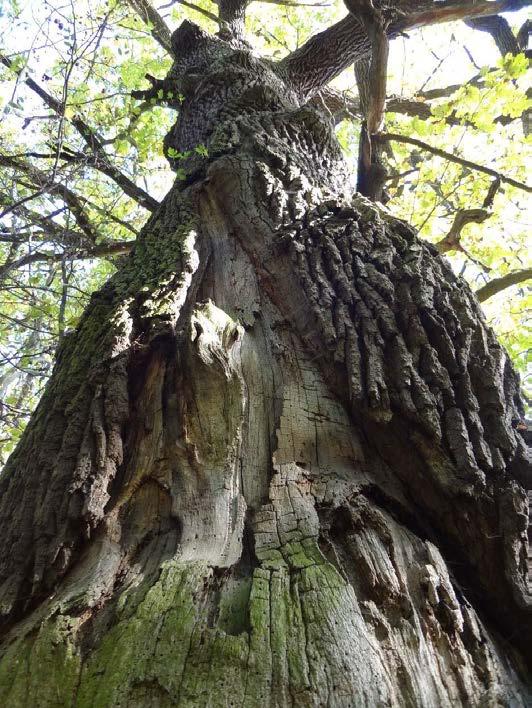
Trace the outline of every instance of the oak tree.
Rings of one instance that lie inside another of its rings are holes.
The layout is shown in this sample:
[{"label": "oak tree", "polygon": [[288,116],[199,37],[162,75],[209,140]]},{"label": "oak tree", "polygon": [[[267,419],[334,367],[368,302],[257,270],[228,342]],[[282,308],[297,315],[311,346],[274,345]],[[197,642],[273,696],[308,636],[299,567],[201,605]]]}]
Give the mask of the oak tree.
[{"label": "oak tree", "polygon": [[[144,0],[130,0],[126,6],[172,58],[165,76],[154,68],[127,99],[134,108],[111,142],[132,140],[132,125],[163,104],[177,116],[164,139],[164,154],[178,175],[160,200],[109,156],[106,140],[76,104],[47,90],[14,57],[2,54],[2,63],[54,116],[48,139],[49,153],[0,154],[14,189],[2,197],[9,249],[3,276],[38,262],[55,266],[68,290],[68,263],[99,256],[116,257],[114,273],[92,296],[75,329],[62,328],[51,379],[0,479],[1,702],[10,706],[377,706],[526,705],[529,700],[532,621],[528,560],[528,491],[531,486],[519,376],[482,314],[478,299],[441,254],[460,248],[463,226],[485,221],[502,184],[529,193],[525,180],[385,127],[389,41],[417,27],[463,19],[503,46],[499,70],[520,77],[526,28],[516,35],[499,13],[526,5],[515,0],[402,0],[390,4],[348,0],[344,17],[278,58],[258,55],[245,32],[246,0],[220,0],[210,8],[182,2],[218,25],[213,33],[186,19],[172,34],[157,9]],[[383,204],[399,186],[391,143],[431,151],[489,179],[483,203],[455,211],[450,231],[433,246]],[[358,192],[353,187],[335,125],[353,111],[362,118],[358,139]],[[439,113],[445,125],[478,120],[466,100],[455,97]],[[143,227],[110,205],[117,189],[150,215]],[[69,170],[82,180],[101,173],[106,204],[79,194]],[[358,96],[342,95],[330,82],[354,64]],[[19,224],[63,246],[20,251],[25,238]],[[44,194],[63,203],[61,215],[34,209]],[[512,117],[526,130],[527,108],[522,104]],[[74,59],[90,47],[73,36]],[[134,239],[114,238],[114,226],[133,233]],[[428,104],[415,100],[406,108],[423,112]],[[487,70],[475,83],[492,80]]]}]

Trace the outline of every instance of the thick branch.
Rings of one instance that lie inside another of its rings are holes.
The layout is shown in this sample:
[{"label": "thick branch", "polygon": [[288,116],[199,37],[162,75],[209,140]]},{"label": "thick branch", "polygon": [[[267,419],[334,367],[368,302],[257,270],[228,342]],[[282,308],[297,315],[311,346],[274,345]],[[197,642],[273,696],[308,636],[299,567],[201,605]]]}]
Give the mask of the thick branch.
[{"label": "thick branch", "polygon": [[311,37],[306,43],[286,57],[279,63],[279,67],[288,81],[302,93],[310,98],[314,94],[357,60],[367,55],[371,49],[371,44],[362,23],[350,14],[342,20],[326,30]]},{"label": "thick branch", "polygon": [[[415,9],[408,1],[404,3],[405,9],[405,16],[393,24],[390,28],[392,32],[398,33],[419,27],[476,17],[485,17],[507,12],[517,11],[530,5],[530,0],[499,0],[474,2],[476,0],[445,0],[441,2],[423,2],[415,3]],[[400,7],[404,4],[400,3]]]},{"label": "thick branch", "polygon": [[387,132],[376,136],[379,140],[388,141],[395,141],[413,145],[442,158],[473,170],[478,171],[496,178],[501,181],[530,193],[532,192],[532,187],[512,178],[502,174],[497,171],[453,154],[434,147],[420,140],[394,133]]},{"label": "thick branch", "polygon": [[494,279],[483,286],[476,291],[475,294],[479,302],[484,302],[493,296],[501,292],[509,287],[532,279],[532,268],[528,268],[509,273],[499,278]]},{"label": "thick branch", "polygon": [[219,19],[221,27],[221,35],[233,35],[240,37],[244,35],[245,16],[248,0],[218,0],[219,14]]},{"label": "thick branch", "polygon": [[509,53],[516,55],[520,50],[517,40],[512,31],[508,22],[505,18],[498,16],[490,16],[488,17],[471,18],[465,21],[467,25],[473,29],[489,33],[494,40],[500,52],[503,56]]},{"label": "thick branch", "polygon": [[382,201],[387,173],[381,158],[382,144],[373,142],[373,135],[383,128],[386,100],[387,69],[389,49],[389,43],[386,33],[386,22],[381,11],[373,5],[372,0],[346,0],[346,4],[352,14],[361,18],[371,43],[371,51],[369,57],[364,57],[355,62],[354,69],[361,105],[365,120],[360,133],[357,176],[357,190],[370,199]]},{"label": "thick branch", "polygon": [[[371,49],[369,65],[364,59],[355,64],[355,73],[359,87],[359,93],[369,135],[373,135],[382,128],[386,98],[386,85],[389,44],[386,32],[386,23],[381,11],[374,6],[371,0],[347,0],[347,5],[351,13],[362,20],[366,33],[371,41]],[[357,73],[357,68],[360,64],[362,71]]]},{"label": "thick branch", "polygon": [[[371,43],[364,29],[362,20],[349,15],[326,30],[313,36],[304,44],[281,61],[278,65],[290,83],[308,97],[315,93],[328,83],[336,76],[360,58],[367,55],[371,49]],[[484,1],[465,0],[436,2],[419,1],[415,2],[401,2],[391,10],[394,14],[405,13],[400,18],[391,22],[387,29],[387,37],[392,38],[407,30],[428,25],[473,17],[494,15],[501,12],[517,10],[527,6],[531,0],[506,0]]]},{"label": "thick branch", "polygon": [[360,133],[357,176],[357,191],[371,199],[381,201],[387,173],[381,158],[382,144],[373,143],[373,135],[383,128],[386,99],[386,90],[389,44],[386,32],[386,22],[382,13],[370,0],[346,0],[346,4],[351,13],[362,20],[366,32],[371,42],[371,51],[369,57],[364,57],[355,62],[354,69],[361,106],[365,120]]}]

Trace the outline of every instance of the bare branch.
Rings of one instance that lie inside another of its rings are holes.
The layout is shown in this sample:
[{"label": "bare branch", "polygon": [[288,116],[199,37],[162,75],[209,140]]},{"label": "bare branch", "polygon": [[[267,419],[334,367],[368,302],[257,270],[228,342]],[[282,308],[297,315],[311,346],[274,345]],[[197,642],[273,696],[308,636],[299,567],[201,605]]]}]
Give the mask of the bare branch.
[{"label": "bare branch", "polygon": [[134,242],[133,241],[127,242],[113,241],[96,245],[91,249],[82,248],[61,253],[47,252],[34,252],[18,259],[0,266],[0,280],[4,279],[10,272],[30,264],[38,262],[60,262],[67,258],[77,260],[84,260],[107,257],[122,255],[129,253]]},{"label": "bare branch", "polygon": [[[336,124],[345,119],[359,119],[363,114],[363,108],[361,104],[360,96],[354,95],[348,91],[340,92],[326,85],[316,96],[311,99],[311,103],[317,107],[322,106],[333,119]],[[429,100],[425,100],[424,93],[408,98],[391,95],[386,100],[386,112],[397,113],[418,117],[425,120],[433,116]],[[451,124],[459,123],[452,116],[448,118]],[[356,68],[364,60],[360,60],[355,64]],[[446,88],[457,90],[459,86]],[[501,116],[501,123],[503,118],[515,119]],[[449,95],[454,91],[449,90]]]},{"label": "bare branch", "polygon": [[469,223],[482,223],[491,216],[491,209],[496,194],[500,187],[500,179],[496,178],[491,183],[483,203],[482,208],[464,209],[460,209],[456,214],[449,232],[445,237],[434,245],[440,253],[445,253],[457,250],[462,252],[471,260],[478,264],[485,270],[484,266],[476,261],[474,257],[465,249],[461,243],[461,233],[464,227]]},{"label": "bare branch", "polygon": [[[91,241],[95,241],[97,235],[93,228],[89,218],[86,213],[84,205],[80,197],[64,185],[55,181],[51,180],[47,174],[25,161],[18,159],[14,159],[8,156],[0,155],[0,165],[14,169],[23,172],[29,179],[38,192],[35,196],[40,194],[47,193],[59,196],[68,206],[80,228]],[[14,204],[7,208],[0,214],[0,219],[13,211],[22,204],[18,204]]]},{"label": "bare branch", "polygon": [[532,192],[532,187],[500,173],[492,169],[453,154],[432,146],[420,140],[394,133],[380,133],[376,138],[385,141],[395,141],[413,145],[442,158],[473,170],[487,174],[515,187],[530,193]]},{"label": "bare branch", "polygon": [[156,9],[146,0],[125,0],[128,5],[136,12],[143,22],[151,26],[151,35],[163,48],[168,53],[172,55],[171,32],[163,19]]},{"label": "bare branch", "polygon": [[[459,89],[461,85],[452,85],[438,89],[433,89],[421,92],[409,98],[393,95],[386,97],[386,113],[398,113],[426,120],[432,117],[431,100],[451,95]],[[320,91],[310,102],[317,107],[323,107],[327,113],[331,116],[336,124],[346,119],[361,119],[363,112],[360,97],[346,91],[341,92],[325,85]],[[494,122],[506,126],[520,118],[512,116],[502,115],[494,118]],[[469,122],[457,118],[453,113],[445,118],[445,122],[449,125],[455,125],[462,124],[469,125]],[[481,86],[481,81],[471,80],[470,85]],[[366,60],[361,60],[354,65],[359,69],[358,65]]]},{"label": "bare branch", "polygon": [[[45,173],[30,165],[31,171],[25,172],[23,168],[27,163],[17,163],[16,169],[26,174],[30,178],[31,186],[38,191],[14,204],[0,193],[0,203],[7,208],[0,216],[4,216],[11,212],[18,213],[31,222],[42,224],[36,217],[35,212],[28,209],[23,204],[45,193],[49,193],[62,199],[70,209],[66,196],[70,197],[72,205],[76,206],[74,199],[77,199],[80,208],[84,210],[85,218],[89,218],[86,214],[86,208],[90,208],[104,216],[106,220],[110,220],[120,225],[133,234],[138,236],[138,230],[126,221],[118,217],[107,209],[93,202],[86,197],[77,194],[60,183],[47,181]],[[4,166],[13,167],[7,163],[12,157],[0,156],[0,165],[4,160]],[[94,236],[96,229],[94,225],[90,223],[91,238],[94,242]],[[55,214],[40,217],[40,219],[50,220]],[[76,213],[72,211],[74,218],[76,218]]]},{"label": "bare branch", "polygon": [[532,268],[528,268],[509,273],[499,278],[494,279],[483,286],[476,291],[475,294],[479,302],[484,302],[490,298],[508,288],[508,287],[522,283],[532,279]]},{"label": "bare branch", "polygon": [[[42,230],[42,235],[68,248],[74,246],[79,247],[82,243],[88,248],[94,246],[94,238],[88,239],[85,233],[56,223],[53,219],[57,212],[47,215],[41,214],[22,205],[12,210],[30,225],[37,226]],[[31,237],[33,242],[41,234],[31,230],[26,233],[17,233],[17,240],[21,243]],[[9,205],[9,200],[0,193],[0,204],[5,206]],[[10,230],[6,229],[4,233],[8,234]],[[64,212],[63,208],[60,212]]]},{"label": "bare branch", "polygon": [[339,91],[325,85],[317,94],[310,99],[309,103],[317,108],[321,108],[331,117],[336,125],[345,119],[359,119],[362,115],[362,110],[359,98],[348,91]]}]

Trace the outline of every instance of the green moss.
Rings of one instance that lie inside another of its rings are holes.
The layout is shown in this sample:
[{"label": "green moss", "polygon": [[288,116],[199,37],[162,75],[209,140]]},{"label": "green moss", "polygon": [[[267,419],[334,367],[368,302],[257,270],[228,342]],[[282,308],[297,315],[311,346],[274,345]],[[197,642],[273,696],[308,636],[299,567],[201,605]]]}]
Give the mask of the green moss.
[{"label": "green moss", "polygon": [[100,645],[91,655],[83,668],[77,702],[78,706],[109,706],[127,703],[128,697],[138,684],[155,682],[171,696],[175,696],[178,691],[194,628],[198,621],[193,600],[194,593],[198,591],[207,571],[203,565],[179,565],[175,563],[168,563],[163,566],[160,578],[147,593],[133,615],[118,622],[107,634]]},{"label": "green moss", "polygon": [[221,630],[230,635],[238,635],[248,630],[249,626],[249,622],[248,607],[252,583],[251,578],[244,577],[235,581],[230,585],[223,588],[221,594],[219,604],[218,626]]},{"label": "green moss", "polygon": [[58,616],[45,621],[39,631],[29,634],[12,644],[0,661],[0,704],[12,708],[33,706],[55,708],[72,705],[72,701],[75,694],[81,663],[81,656],[75,640],[80,621],[76,618]]},{"label": "green moss", "polygon": [[[291,695],[299,695],[303,705],[310,700],[320,675],[320,644],[334,642],[334,630],[331,618],[346,618],[346,584],[339,574],[321,555],[314,540],[307,539],[298,546],[297,556],[306,559],[303,564],[283,565],[273,569],[257,567],[251,578],[233,578],[222,587],[219,595],[212,592],[212,569],[202,563],[167,562],[162,565],[159,577],[147,590],[143,584],[123,590],[115,608],[115,621],[90,650],[85,640],[85,654],[83,660],[80,649],[84,626],[84,618],[58,614],[58,607],[50,605],[49,616],[33,632],[12,644],[0,661],[0,704],[17,708],[67,706],[79,708],[109,708],[113,706],[241,706],[262,708],[273,700],[278,705],[289,704]],[[212,601],[217,605],[213,614]]]}]

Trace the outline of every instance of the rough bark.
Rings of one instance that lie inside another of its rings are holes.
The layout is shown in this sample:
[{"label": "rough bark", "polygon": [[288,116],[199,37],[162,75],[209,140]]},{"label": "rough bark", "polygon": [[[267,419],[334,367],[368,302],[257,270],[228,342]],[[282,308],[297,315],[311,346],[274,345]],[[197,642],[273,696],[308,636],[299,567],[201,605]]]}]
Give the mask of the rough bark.
[{"label": "rough bark", "polygon": [[65,338],[49,388],[0,481],[2,652],[0,660],[0,703],[11,706],[447,706],[526,705],[530,698],[531,613],[526,558],[530,475],[524,443],[514,425],[522,416],[517,377],[465,284],[434,249],[419,241],[410,227],[352,192],[330,118],[308,105],[277,66],[253,57],[244,47],[209,37],[187,22],[171,38],[176,63],[167,78],[186,99],[165,146],[181,152],[206,144],[209,158],[196,154],[185,164],[188,180],[177,182],[147,224],[120,272],[94,297],[76,333]]}]

